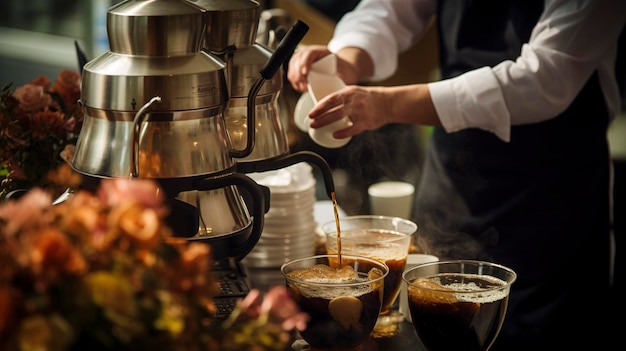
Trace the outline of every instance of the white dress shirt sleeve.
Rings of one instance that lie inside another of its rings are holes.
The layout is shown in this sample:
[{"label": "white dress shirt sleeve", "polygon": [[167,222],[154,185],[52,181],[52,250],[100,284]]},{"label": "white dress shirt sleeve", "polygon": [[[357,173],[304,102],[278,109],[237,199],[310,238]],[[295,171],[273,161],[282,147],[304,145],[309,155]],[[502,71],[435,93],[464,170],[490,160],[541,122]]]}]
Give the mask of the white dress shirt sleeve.
[{"label": "white dress shirt sleeve", "polygon": [[[505,61],[493,67],[483,67],[453,78],[429,84],[430,92],[441,122],[448,133],[468,128],[479,128],[492,132],[505,141],[510,141],[510,126],[541,122],[554,117],[567,108],[592,74],[597,70],[611,118],[620,111],[619,92],[614,74],[617,40],[626,20],[626,0],[547,0],[542,15],[533,30],[529,42],[523,45],[520,55],[516,60]],[[434,1],[377,1],[363,0],[362,7],[367,14],[361,17],[359,8],[338,24],[335,37],[328,47],[335,52],[342,47],[351,46],[362,47],[371,55],[376,66],[375,79],[383,79],[397,68],[397,54],[408,47],[418,38],[434,11]],[[359,37],[358,44],[348,42],[355,37]]]},{"label": "white dress shirt sleeve", "polygon": [[357,47],[366,50],[373,60],[375,71],[371,81],[380,81],[392,75],[397,68],[398,54],[410,48],[412,44],[416,42],[427,26],[435,13],[436,1],[430,0],[361,0],[354,10],[344,15],[335,28],[333,37],[328,45],[329,50],[334,53],[345,47]]}]

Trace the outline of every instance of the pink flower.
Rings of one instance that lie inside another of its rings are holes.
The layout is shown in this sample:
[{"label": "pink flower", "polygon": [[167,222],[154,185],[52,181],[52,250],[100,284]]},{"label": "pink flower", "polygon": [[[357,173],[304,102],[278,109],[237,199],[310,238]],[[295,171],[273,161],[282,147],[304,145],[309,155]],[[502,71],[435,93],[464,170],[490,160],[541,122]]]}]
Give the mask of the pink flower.
[{"label": "pink flower", "polygon": [[244,319],[251,320],[256,319],[260,316],[261,296],[261,292],[257,289],[251,289],[244,299],[240,303],[241,314],[241,318],[246,318]]},{"label": "pink flower", "polygon": [[17,200],[4,202],[0,207],[0,219],[5,221],[4,227],[0,227],[0,233],[9,236],[15,236],[18,231],[35,227],[47,218],[47,213],[52,201],[50,194],[36,187],[25,194],[25,195]]},{"label": "pink flower", "polygon": [[22,110],[27,111],[34,111],[42,109],[49,105],[53,101],[49,94],[45,93],[44,87],[37,85],[28,83],[18,88],[14,91],[13,96],[19,101],[19,105]]},{"label": "pink flower", "polygon": [[268,316],[270,321],[280,324],[283,330],[288,331],[295,329],[300,330],[304,330],[309,318],[308,314],[301,312],[298,306],[289,295],[286,287],[282,286],[274,286],[262,296],[260,291],[256,289],[252,289],[244,299],[240,303],[240,319],[249,320],[257,319],[263,315]]},{"label": "pink flower", "polygon": [[286,287],[282,286],[274,286],[266,293],[261,308],[262,313],[269,312],[273,318],[282,321],[281,325],[284,330],[291,330],[293,329],[304,330],[308,321],[308,314],[301,312],[299,308],[289,295]]},{"label": "pink flower", "polygon": [[157,210],[158,214],[161,218],[167,214],[164,204],[164,194],[155,182],[150,180],[144,179],[112,178],[114,179],[104,179],[102,180],[97,192],[99,199],[107,206],[113,207],[118,206],[125,202],[132,201],[136,202],[140,206],[149,209]]},{"label": "pink flower", "polygon": [[10,84],[0,87],[0,146],[0,173],[5,174],[0,179],[0,200],[14,190],[38,186],[57,191],[47,178],[50,171],[65,163],[58,153],[64,146],[76,143],[84,120],[82,107],[77,103],[80,96],[80,74],[68,70],[60,72],[53,87],[46,75],[40,75],[29,83],[12,90]]}]

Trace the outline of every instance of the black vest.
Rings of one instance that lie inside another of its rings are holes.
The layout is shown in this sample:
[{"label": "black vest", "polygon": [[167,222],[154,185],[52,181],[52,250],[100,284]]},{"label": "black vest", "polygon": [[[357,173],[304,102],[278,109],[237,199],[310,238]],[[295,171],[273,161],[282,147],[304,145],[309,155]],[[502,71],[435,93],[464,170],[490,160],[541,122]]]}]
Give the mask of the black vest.
[{"label": "black vest", "polygon": [[[507,318],[498,342],[502,349],[512,350],[524,347],[523,341],[546,340],[579,318],[569,311],[573,299],[580,298],[568,284],[575,274],[591,274],[589,283],[608,287],[609,213],[609,155],[607,141],[608,111],[595,73],[565,112],[545,122],[511,127],[511,142],[503,142],[491,133],[475,128],[447,134],[442,128],[435,128],[430,143],[426,164],[417,196],[414,216],[420,226],[420,240],[434,253],[444,258],[473,258],[491,260],[512,267],[518,274],[518,280],[513,286]],[[466,1],[438,1],[438,24],[442,78],[449,78],[483,66],[493,66],[504,60],[516,60],[543,10],[543,1],[530,0]],[[593,260],[589,267],[579,267],[585,254]]]}]

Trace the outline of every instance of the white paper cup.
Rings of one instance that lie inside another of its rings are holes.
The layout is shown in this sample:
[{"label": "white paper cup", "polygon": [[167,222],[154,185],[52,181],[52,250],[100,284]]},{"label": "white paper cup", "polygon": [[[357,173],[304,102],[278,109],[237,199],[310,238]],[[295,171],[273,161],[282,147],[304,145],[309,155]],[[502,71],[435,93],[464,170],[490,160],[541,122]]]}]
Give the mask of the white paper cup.
[{"label": "white paper cup", "polygon": [[[308,92],[311,99],[314,104],[318,103],[324,97],[334,92],[342,89],[346,86],[342,80],[336,75],[336,55],[328,55],[313,64],[307,78],[308,84]],[[351,139],[350,137],[341,139],[337,139],[332,135],[336,131],[349,127],[353,124],[348,117],[345,115],[342,119],[321,128],[308,128],[308,133],[312,140],[321,146],[328,148],[338,148],[347,144]]]},{"label": "white paper cup", "polygon": [[308,113],[314,106],[316,102],[312,99],[311,94],[307,91],[300,95],[294,110],[294,122],[298,129],[303,132],[308,133],[312,140],[316,142],[319,145],[328,148],[337,148],[346,145],[352,138],[337,139],[333,137],[333,133],[337,130],[345,128],[351,125],[351,121],[346,117],[345,117],[338,121],[329,125],[315,129],[308,127],[311,121],[308,117]]},{"label": "white paper cup", "polygon": [[[407,263],[406,261],[405,271],[416,266],[420,264],[439,261],[438,257],[433,255],[427,254],[409,254],[407,257]],[[400,291],[399,298],[399,312],[404,316],[406,320],[410,322],[412,321],[408,304],[408,297],[407,284],[403,281]],[[433,267],[434,272],[432,273],[437,273],[435,267]]]},{"label": "white paper cup", "polygon": [[307,134],[309,130],[309,121],[308,114],[310,110],[314,107],[315,103],[312,99],[310,95],[307,90],[307,92],[302,93],[298,100],[294,109],[294,122],[298,129]]},{"label": "white paper cup", "polygon": [[394,181],[377,182],[369,186],[368,191],[370,206],[370,213],[374,215],[391,216],[408,219],[411,215],[413,204],[415,187],[411,184],[406,182]]}]

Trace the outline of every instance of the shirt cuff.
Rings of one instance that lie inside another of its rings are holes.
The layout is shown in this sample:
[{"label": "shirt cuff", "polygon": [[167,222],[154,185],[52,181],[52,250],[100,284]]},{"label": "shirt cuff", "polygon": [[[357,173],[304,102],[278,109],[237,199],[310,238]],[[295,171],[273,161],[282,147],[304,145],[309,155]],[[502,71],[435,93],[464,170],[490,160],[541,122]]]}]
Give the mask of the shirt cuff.
[{"label": "shirt cuff", "polygon": [[466,73],[457,77],[428,84],[432,100],[444,128],[449,133],[469,128],[479,128],[494,133],[497,137],[506,142],[510,142],[510,116],[497,80],[490,67],[484,67]]}]

